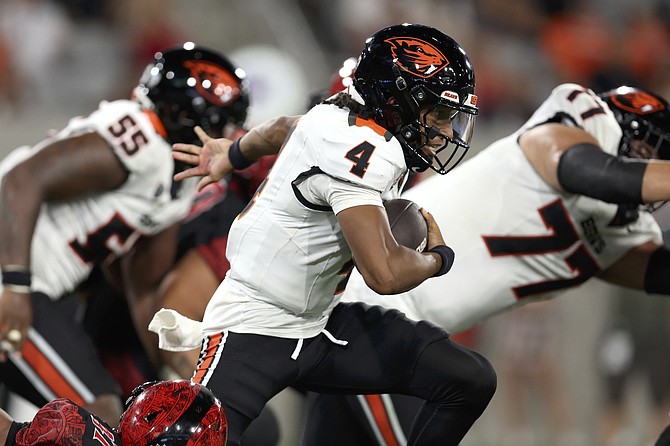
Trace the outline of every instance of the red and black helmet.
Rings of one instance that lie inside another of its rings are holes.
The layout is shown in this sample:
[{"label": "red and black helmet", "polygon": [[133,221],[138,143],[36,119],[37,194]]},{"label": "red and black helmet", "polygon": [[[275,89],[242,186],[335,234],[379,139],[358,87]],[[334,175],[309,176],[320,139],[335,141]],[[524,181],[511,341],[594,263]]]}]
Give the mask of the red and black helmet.
[{"label": "red and black helmet", "polygon": [[[401,24],[382,29],[368,39],[353,74],[353,85],[371,111],[376,122],[391,132],[400,142],[403,147],[408,167],[415,171],[423,171],[430,167],[443,175],[460,161],[469,147],[475,118],[478,113],[474,71],[470,60],[464,49],[453,39],[435,28],[416,24]],[[421,116],[420,110],[427,108],[431,111],[438,107],[448,107],[451,119],[454,136],[443,135],[425,124],[425,113]],[[427,140],[441,135],[444,142],[436,157],[431,159],[421,150]],[[454,146],[452,150],[446,150],[450,143]]]},{"label": "red and black helmet", "polygon": [[154,61],[147,66],[133,95],[142,103],[155,111],[165,128],[169,142],[200,143],[193,130],[195,126],[200,126],[211,136],[216,137],[223,136],[223,131],[226,125],[231,124],[240,127],[244,125],[249,105],[249,97],[245,71],[236,67],[223,55],[215,51],[188,42],[181,46],[156,53]]},{"label": "red and black helmet", "polygon": [[668,102],[660,96],[645,89],[626,86],[622,86],[597,95],[608,104],[621,128],[623,133],[619,148],[619,155],[633,158],[656,159],[670,160],[670,112]]},{"label": "red and black helmet", "polygon": [[127,402],[127,408],[121,417],[118,429],[122,444],[132,446],[225,446],[227,442],[227,423],[224,411],[219,400],[206,387],[188,380],[172,380],[145,384],[135,389]]}]

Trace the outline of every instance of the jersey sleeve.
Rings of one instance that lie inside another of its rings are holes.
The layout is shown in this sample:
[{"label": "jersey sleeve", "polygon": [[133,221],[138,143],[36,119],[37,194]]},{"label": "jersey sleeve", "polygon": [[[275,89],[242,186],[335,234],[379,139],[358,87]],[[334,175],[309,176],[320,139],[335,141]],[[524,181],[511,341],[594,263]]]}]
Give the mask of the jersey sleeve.
[{"label": "jersey sleeve", "polygon": [[55,399],[39,409],[30,423],[26,423],[18,432],[15,437],[15,445],[22,446],[121,446],[120,440],[115,431],[99,418],[67,399]]},{"label": "jersey sleeve", "polygon": [[139,105],[132,101],[121,100],[101,103],[99,108],[86,119],[86,125],[92,128],[106,140],[126,169],[130,172],[141,174],[147,172],[151,172],[164,163],[166,159],[171,160],[169,152],[170,146],[157,132],[152,123],[150,112],[142,111]]},{"label": "jersey sleeve", "polygon": [[595,138],[602,150],[615,157],[618,153],[619,142],[622,135],[622,131],[609,107],[591,90],[580,85],[571,83],[566,83],[555,87],[551,94],[537,110],[520,131],[524,131],[538,125],[549,122],[555,122],[580,127]]},{"label": "jersey sleeve", "polygon": [[[325,173],[336,178],[384,193],[388,191],[402,179],[406,169],[403,152],[399,142],[387,131],[370,120],[366,120],[330,105],[322,105],[316,107],[301,119],[298,128],[303,131],[308,144],[313,144],[316,157],[315,164]],[[324,129],[323,122],[333,123]]]},{"label": "jersey sleeve", "polygon": [[337,214],[343,210],[351,207],[365,205],[371,205],[383,207],[382,196],[379,191],[337,179],[328,175],[320,174],[311,176],[301,183],[297,185],[303,197],[311,203],[332,208],[333,212]]}]

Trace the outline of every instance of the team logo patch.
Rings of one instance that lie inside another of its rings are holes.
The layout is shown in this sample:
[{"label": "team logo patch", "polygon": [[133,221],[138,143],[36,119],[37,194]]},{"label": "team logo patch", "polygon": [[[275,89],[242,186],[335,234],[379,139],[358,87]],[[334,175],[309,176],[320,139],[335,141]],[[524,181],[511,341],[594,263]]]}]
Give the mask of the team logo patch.
[{"label": "team logo patch", "polygon": [[421,78],[427,78],[432,76],[449,65],[448,59],[433,45],[423,40],[409,37],[394,37],[384,40],[391,45],[391,51],[393,56],[396,60],[396,64],[401,68]]},{"label": "team logo patch", "polygon": [[659,100],[650,94],[640,91],[633,91],[623,94],[619,94],[612,97],[612,100],[618,107],[636,114],[646,114],[661,111],[665,109],[665,105]]},{"label": "team logo patch", "polygon": [[188,69],[191,75],[196,81],[194,87],[209,101],[223,107],[241,95],[241,89],[238,80],[228,72],[224,70],[218,65],[205,61],[188,60],[183,63],[184,67]]}]

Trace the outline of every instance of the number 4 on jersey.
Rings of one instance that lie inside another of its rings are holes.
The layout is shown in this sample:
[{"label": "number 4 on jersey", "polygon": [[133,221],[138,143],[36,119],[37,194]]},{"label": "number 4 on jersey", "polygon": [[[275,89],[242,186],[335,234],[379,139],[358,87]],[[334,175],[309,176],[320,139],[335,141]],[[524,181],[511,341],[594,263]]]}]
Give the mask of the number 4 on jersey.
[{"label": "number 4 on jersey", "polygon": [[350,150],[345,154],[345,158],[352,161],[353,165],[350,170],[351,173],[361,178],[364,176],[370,163],[369,162],[371,156],[375,150],[375,146],[367,142],[363,142]]}]

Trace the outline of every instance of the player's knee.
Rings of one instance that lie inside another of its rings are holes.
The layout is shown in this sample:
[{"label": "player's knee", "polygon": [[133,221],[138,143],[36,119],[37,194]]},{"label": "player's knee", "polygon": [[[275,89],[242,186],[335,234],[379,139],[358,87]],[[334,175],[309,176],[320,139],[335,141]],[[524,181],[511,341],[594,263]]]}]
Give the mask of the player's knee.
[{"label": "player's knee", "polygon": [[[476,412],[481,412],[487,407],[497,388],[497,375],[492,365],[485,357],[478,353],[465,348],[450,341],[447,340],[429,345],[422,354],[420,362],[429,365],[441,364],[440,368],[446,371],[443,375],[442,384],[435,387],[431,399],[432,401],[449,405],[456,401],[460,406],[467,407]],[[430,366],[424,370],[430,370]]]},{"label": "player's knee", "polygon": [[497,376],[495,370],[490,362],[477,352],[471,351],[473,358],[472,364],[469,368],[468,372],[461,383],[463,389],[463,393],[470,406],[477,408],[483,411],[487,406],[495,393],[497,386]]},{"label": "player's knee", "polygon": [[258,417],[253,420],[242,436],[241,441],[241,446],[275,446],[279,444],[280,434],[280,428],[278,420],[272,408],[266,405]]}]

